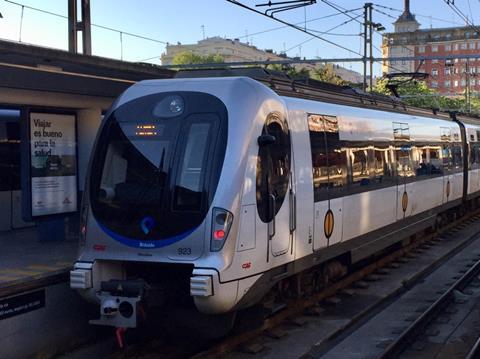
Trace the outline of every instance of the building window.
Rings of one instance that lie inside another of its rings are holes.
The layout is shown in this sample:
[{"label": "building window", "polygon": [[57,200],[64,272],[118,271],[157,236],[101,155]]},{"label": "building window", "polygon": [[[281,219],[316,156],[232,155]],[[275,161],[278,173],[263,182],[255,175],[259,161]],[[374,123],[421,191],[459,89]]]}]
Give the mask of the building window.
[{"label": "building window", "polygon": [[432,69],[432,76],[438,76],[438,69]]},{"label": "building window", "polygon": [[446,80],[444,83],[445,87],[450,87],[451,85],[451,81],[450,80]]},{"label": "building window", "polygon": [[461,43],[460,48],[462,50],[468,49],[467,48],[467,43]]},{"label": "building window", "polygon": [[451,33],[447,33],[445,36],[445,37],[448,41],[452,36],[452,34]]},{"label": "building window", "polygon": [[470,42],[469,44],[469,48],[470,50],[474,50],[475,48],[475,42]]},{"label": "building window", "polygon": [[406,65],[407,61],[406,63],[406,60],[402,60],[402,65]]},{"label": "building window", "polygon": [[445,51],[451,51],[452,49],[451,44],[446,44],[445,47]]},{"label": "building window", "polygon": [[451,69],[447,67],[446,69],[445,67],[445,75],[450,75],[451,73]]},{"label": "building window", "polygon": [[465,32],[465,38],[468,38],[466,39],[470,38],[471,35],[470,32]]},{"label": "building window", "polygon": [[457,43],[455,44],[454,45],[454,49],[456,52],[459,48],[459,44]]},{"label": "building window", "polygon": [[432,52],[438,52],[438,45],[432,45],[431,50],[432,48]]},{"label": "building window", "polygon": [[463,79],[461,81],[461,86],[466,86],[466,81],[467,80]]},{"label": "building window", "polygon": [[432,62],[433,64],[437,64],[438,63],[438,59],[433,59]]},{"label": "building window", "polygon": [[438,86],[438,82],[436,81],[432,81],[431,84],[432,89],[433,88],[437,88]]},{"label": "building window", "polygon": [[471,79],[470,82],[472,86],[475,86],[476,84],[476,80],[475,79]]},{"label": "building window", "polygon": [[419,46],[418,49],[419,54],[420,53],[424,53],[425,51],[425,46]]},{"label": "building window", "polygon": [[454,83],[454,87],[458,87],[458,80],[455,80]]}]

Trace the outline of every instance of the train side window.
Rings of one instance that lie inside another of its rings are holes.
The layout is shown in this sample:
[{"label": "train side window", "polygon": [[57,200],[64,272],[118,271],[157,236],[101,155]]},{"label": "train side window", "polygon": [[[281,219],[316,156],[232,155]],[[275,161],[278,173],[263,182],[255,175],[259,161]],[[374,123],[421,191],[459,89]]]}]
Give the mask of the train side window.
[{"label": "train side window", "polygon": [[458,172],[462,171],[463,167],[463,162],[462,149],[461,145],[455,145],[453,146],[452,147],[452,154],[453,170],[454,172]]},{"label": "train side window", "polygon": [[396,172],[398,177],[406,181],[412,181],[415,177],[415,173],[412,155],[412,149],[410,145],[400,145],[402,146],[397,146],[395,151],[396,153],[396,158],[397,168]]},{"label": "train side window", "polygon": [[470,161],[471,169],[478,169],[480,166],[480,147],[478,143],[470,143]]},{"label": "train side window", "polygon": [[445,174],[449,174],[452,171],[453,167],[453,162],[450,144],[443,144],[442,147],[443,170]]},{"label": "train side window", "polygon": [[[418,177],[429,176],[431,173],[430,159],[430,155],[428,146],[413,146],[412,149],[413,161],[413,165],[415,169],[415,175]],[[421,179],[423,178],[418,178]]]},{"label": "train side window", "polygon": [[389,146],[381,146],[375,145],[373,152],[374,162],[373,166],[374,172],[373,174],[374,182],[378,184],[388,184],[392,182],[393,176],[393,169],[392,162],[390,159],[390,151]]},{"label": "train side window", "polygon": [[368,186],[370,183],[370,170],[368,164],[368,147],[358,148],[349,149],[350,164],[350,171],[351,169],[350,178],[350,185],[354,188],[358,186]]},{"label": "train side window", "polygon": [[443,173],[441,151],[442,150],[441,146],[434,146],[429,148],[429,154],[430,174],[433,176],[442,175]]},{"label": "train side window", "polygon": [[312,169],[314,193],[315,202],[317,202],[341,196],[346,185],[347,181],[347,158],[346,151],[339,139],[338,126],[337,118],[333,116],[313,115],[309,115],[308,120],[312,162]]}]

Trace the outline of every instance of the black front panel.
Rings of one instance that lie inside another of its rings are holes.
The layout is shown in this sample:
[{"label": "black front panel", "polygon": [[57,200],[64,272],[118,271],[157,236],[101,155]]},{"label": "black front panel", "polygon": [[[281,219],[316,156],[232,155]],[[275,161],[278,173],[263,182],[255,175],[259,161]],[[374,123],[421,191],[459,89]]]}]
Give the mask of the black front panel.
[{"label": "black front panel", "polygon": [[167,239],[187,233],[195,229],[204,219],[214,196],[224,159],[227,137],[227,114],[225,106],[218,98],[204,93],[176,92],[150,95],[136,99],[120,106],[107,118],[95,150],[91,174],[90,198],[93,213],[100,225],[118,235],[132,239],[147,240]]}]

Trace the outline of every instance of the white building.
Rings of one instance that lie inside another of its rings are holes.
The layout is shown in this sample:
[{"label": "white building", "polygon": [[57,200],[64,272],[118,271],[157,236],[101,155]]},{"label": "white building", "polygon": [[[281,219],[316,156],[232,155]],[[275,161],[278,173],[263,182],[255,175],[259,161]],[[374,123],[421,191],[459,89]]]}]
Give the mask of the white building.
[{"label": "white building", "polygon": [[[219,55],[223,57],[224,61],[228,63],[235,62],[268,61],[288,60],[285,54],[278,54],[270,50],[262,50],[250,44],[241,42],[239,39],[226,39],[219,37],[212,37],[197,42],[197,44],[181,44],[173,45],[167,44],[166,51],[161,57],[161,61],[162,65],[172,65],[174,56],[183,52],[192,52],[198,55]],[[333,69],[337,75],[346,81],[354,83],[361,83],[364,79],[359,73],[345,68],[338,65],[333,65]],[[311,70],[318,66],[325,66],[322,64],[299,64],[293,66],[298,70],[304,68]]]}]

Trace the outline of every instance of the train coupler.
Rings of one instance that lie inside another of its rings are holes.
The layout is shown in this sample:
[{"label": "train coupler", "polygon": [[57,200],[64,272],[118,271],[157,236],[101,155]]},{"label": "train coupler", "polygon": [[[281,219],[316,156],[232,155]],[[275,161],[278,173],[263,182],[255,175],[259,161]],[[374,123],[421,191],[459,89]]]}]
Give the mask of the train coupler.
[{"label": "train coupler", "polygon": [[[92,324],[113,326],[117,328],[117,340],[121,331],[121,338],[126,328],[133,328],[137,327],[139,317],[143,319],[143,310],[140,306],[140,302],[144,299],[147,287],[146,283],[142,280],[111,280],[101,283],[101,290],[96,294],[100,301],[100,318],[89,322]],[[123,328],[120,332],[118,331],[119,328]]]}]

